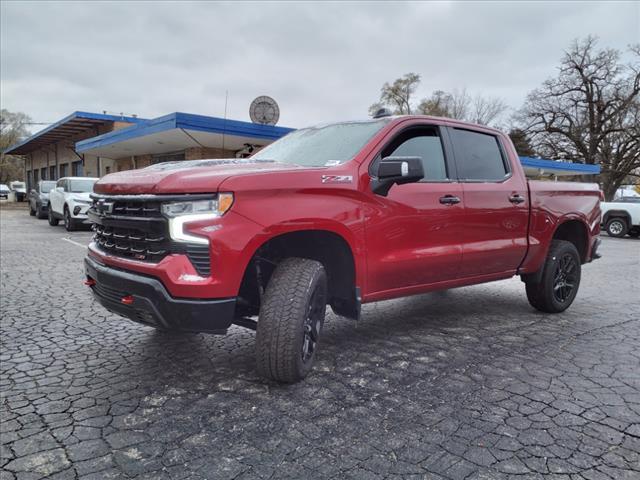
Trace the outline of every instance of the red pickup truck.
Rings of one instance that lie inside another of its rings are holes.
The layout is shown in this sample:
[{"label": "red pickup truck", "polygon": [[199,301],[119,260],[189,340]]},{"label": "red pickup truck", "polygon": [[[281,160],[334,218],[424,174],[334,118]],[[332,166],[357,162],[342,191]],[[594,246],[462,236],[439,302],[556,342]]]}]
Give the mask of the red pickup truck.
[{"label": "red pickup truck", "polygon": [[327,304],[338,315],[358,320],[363,303],[521,276],[530,305],[546,313],[563,312],[573,301],[580,285],[581,265],[598,257],[600,220],[599,189],[596,184],[527,181],[509,137],[497,130],[447,119],[418,116],[400,116],[331,124],[296,130],[247,159],[185,161],[159,164],[138,170],[109,174],[96,183],[89,215],[96,231],[85,261],[86,281],[100,303],[111,311],[162,330],[224,333],[233,324],[257,330],[256,343],[257,368],[262,375],[283,382],[295,382],[308,375],[317,352]]}]

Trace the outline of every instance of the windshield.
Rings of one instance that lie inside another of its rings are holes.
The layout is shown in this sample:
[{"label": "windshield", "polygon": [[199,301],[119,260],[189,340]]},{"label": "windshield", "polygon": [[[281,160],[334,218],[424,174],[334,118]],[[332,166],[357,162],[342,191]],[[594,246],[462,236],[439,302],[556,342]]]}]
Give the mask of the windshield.
[{"label": "windshield", "polygon": [[48,193],[54,188],[55,188],[56,183],[54,182],[42,182],[41,185],[41,193]]},{"label": "windshield", "polygon": [[10,190],[8,186],[4,184],[0,184],[0,191],[8,191]]},{"label": "windshield", "polygon": [[23,182],[14,182],[11,184],[12,188],[17,189],[25,189],[26,187],[25,183]]},{"label": "windshield", "polygon": [[74,193],[93,192],[93,186],[97,179],[79,179],[77,180],[69,180],[70,186],[70,192]]},{"label": "windshield", "polygon": [[253,160],[269,160],[277,162],[305,166],[330,166],[342,164],[352,159],[371,138],[389,122],[389,118],[377,120],[342,123],[312,127],[298,130],[289,134],[258,152],[250,158]]}]

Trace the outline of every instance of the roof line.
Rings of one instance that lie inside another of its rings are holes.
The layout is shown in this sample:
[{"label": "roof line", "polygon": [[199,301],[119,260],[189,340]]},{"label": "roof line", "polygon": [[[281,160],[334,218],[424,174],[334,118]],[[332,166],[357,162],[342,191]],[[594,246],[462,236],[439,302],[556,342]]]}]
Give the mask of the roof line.
[{"label": "roof line", "polygon": [[80,111],[76,111],[30,136],[26,139],[5,149],[2,153],[8,154],[12,151],[17,149],[44,135],[49,132],[62,125],[77,118],[90,120],[109,121],[117,121],[121,120],[130,123],[138,123],[145,122],[146,119],[135,117],[131,117],[122,115],[118,116],[116,115],[102,114]]},{"label": "roof line", "polygon": [[123,129],[106,133],[98,136],[83,140],[76,143],[76,151],[83,152],[123,141],[173,129],[194,130],[203,132],[220,133],[224,131],[225,135],[232,135],[274,140],[279,138],[293,130],[292,128],[251,123],[237,120],[232,120],[180,112],[175,112],[170,114],[160,117]]}]

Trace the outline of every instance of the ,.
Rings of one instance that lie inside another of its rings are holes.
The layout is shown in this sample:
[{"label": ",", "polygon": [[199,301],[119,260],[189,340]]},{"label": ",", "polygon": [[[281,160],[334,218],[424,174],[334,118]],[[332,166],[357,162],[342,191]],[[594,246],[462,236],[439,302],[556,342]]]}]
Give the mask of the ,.
[{"label": ",", "polygon": [[165,331],[194,331],[224,334],[232,323],[256,330],[257,369],[263,376],[282,382],[300,381],[311,371],[320,343],[327,304],[340,316],[358,320],[363,303],[521,276],[530,305],[546,313],[560,313],[570,306],[578,293],[582,265],[598,257],[600,223],[599,190],[596,184],[527,181],[510,138],[496,130],[453,120],[422,116],[399,116],[318,126],[294,131],[247,159],[205,160],[160,164],[140,170],[110,174],[96,182],[88,217],[94,224],[95,235],[85,260],[86,281],[97,299],[105,308],[136,321]]}]

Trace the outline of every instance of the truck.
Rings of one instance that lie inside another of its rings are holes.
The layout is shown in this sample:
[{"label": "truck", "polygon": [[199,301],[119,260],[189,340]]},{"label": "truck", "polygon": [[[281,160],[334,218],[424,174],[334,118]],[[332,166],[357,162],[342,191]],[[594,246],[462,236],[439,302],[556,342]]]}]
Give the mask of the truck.
[{"label": "truck", "polygon": [[295,130],[246,159],[178,161],[108,175],[96,182],[88,215],[96,230],[85,260],[86,281],[98,302],[114,313],[166,332],[206,332],[224,335],[233,324],[256,330],[256,363],[258,374],[278,382],[291,383],[304,379],[312,369],[319,347],[327,306],[340,318],[359,320],[362,304],[520,276],[530,305],[543,313],[561,313],[573,303],[579,288],[582,265],[599,257],[600,191],[596,184],[527,181],[510,138],[499,130],[453,120],[426,116],[382,116],[371,119],[328,124]]},{"label": "truck", "polygon": [[611,202],[601,202],[602,222],[608,235],[617,238],[621,238],[628,234],[631,238],[636,238],[640,237],[640,197],[635,197],[627,196],[616,199]]},{"label": "truck", "polygon": [[25,201],[26,195],[26,186],[25,182],[19,181],[10,182],[9,187],[12,192],[14,192],[16,202],[21,202]]}]

